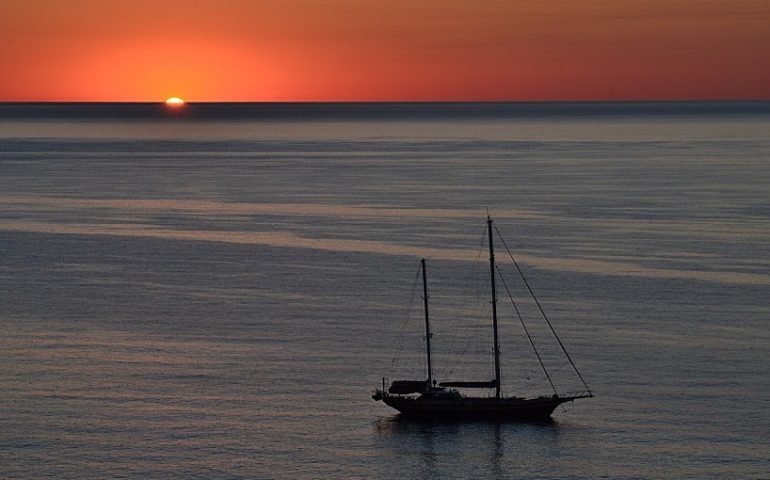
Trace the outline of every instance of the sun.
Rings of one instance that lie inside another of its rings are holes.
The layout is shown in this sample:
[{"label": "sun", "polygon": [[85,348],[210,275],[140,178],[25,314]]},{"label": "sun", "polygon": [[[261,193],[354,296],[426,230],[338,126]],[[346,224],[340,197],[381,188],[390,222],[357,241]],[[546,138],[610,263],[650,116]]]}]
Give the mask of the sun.
[{"label": "sun", "polygon": [[178,97],[170,97],[165,100],[165,104],[168,106],[175,107],[180,107],[184,105],[185,105],[185,101],[182,98]]}]

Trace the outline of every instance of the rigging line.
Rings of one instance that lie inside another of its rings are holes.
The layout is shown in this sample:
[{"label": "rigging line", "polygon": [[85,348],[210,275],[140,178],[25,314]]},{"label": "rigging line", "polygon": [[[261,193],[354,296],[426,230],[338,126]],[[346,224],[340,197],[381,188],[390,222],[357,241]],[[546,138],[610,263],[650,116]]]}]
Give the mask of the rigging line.
[{"label": "rigging line", "polygon": [[[448,372],[447,376],[452,376],[457,372],[459,372],[458,365],[462,372],[467,374],[469,371],[469,365],[464,361],[468,358],[471,351],[478,353],[478,348],[480,341],[478,332],[479,332],[478,324],[474,324],[472,328],[467,329],[468,333],[467,337],[468,339],[462,352],[456,357],[456,361]],[[478,318],[483,318],[487,317],[487,306],[482,303],[482,311]]]},{"label": "rigging line", "polygon": [[590,394],[592,393],[570,356],[554,329],[537,298],[531,288],[518,264],[509,249],[504,239],[495,225],[495,229],[501,241],[519,274],[523,282],[530,294],[562,350],[572,366],[574,370],[588,392]]},{"label": "rigging line", "polygon": [[[484,231],[481,237],[481,241],[478,247],[476,254],[476,259],[473,263],[473,267],[469,275],[469,280],[473,282],[476,287],[476,297],[480,296],[479,295],[478,290],[478,282],[475,281],[478,276],[479,262],[484,249],[485,237],[483,234],[487,232]],[[471,300],[469,295],[463,296],[463,300],[458,307],[456,315],[459,317],[461,311],[467,308],[469,304],[472,304],[476,299]]]},{"label": "rigging line", "polygon": [[400,353],[403,342],[405,330],[408,323],[410,323],[413,310],[415,294],[416,294],[416,287],[421,271],[421,266],[420,264],[413,280],[411,288],[411,295],[407,312],[407,314],[402,324],[401,330],[396,348],[391,364],[395,367],[397,364],[398,357]]},{"label": "rigging line", "polygon": [[544,364],[532,338],[516,304],[513,299],[509,289],[500,269],[496,266],[497,271],[499,275],[505,290],[514,308],[516,314],[534,351],[542,369],[545,374],[548,381],[552,388],[554,393],[558,395],[556,388]]},{"label": "rigging line", "polygon": [[[478,278],[480,259],[484,251],[484,247],[486,240],[486,228],[483,228],[481,234],[479,244],[476,255],[476,259],[473,263],[473,267],[469,275],[469,282],[474,285],[475,297],[470,300],[470,295],[466,295],[456,311],[455,318],[461,318],[466,316],[460,314],[468,309],[469,305],[477,304],[480,297],[480,292]],[[465,330],[469,332],[468,338],[472,339],[465,344],[465,348],[461,352],[457,362],[450,367],[446,374],[447,376],[451,376],[455,373],[457,364],[462,364],[471,348],[472,344],[472,340],[477,338],[469,333],[474,330],[473,326],[465,326]]]}]

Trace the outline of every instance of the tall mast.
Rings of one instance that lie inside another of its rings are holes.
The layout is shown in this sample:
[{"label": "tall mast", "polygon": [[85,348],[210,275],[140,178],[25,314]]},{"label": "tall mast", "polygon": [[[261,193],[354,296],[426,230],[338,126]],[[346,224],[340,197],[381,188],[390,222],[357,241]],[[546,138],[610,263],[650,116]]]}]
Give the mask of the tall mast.
[{"label": "tall mast", "polygon": [[421,261],[423,284],[424,311],[425,323],[425,332],[427,355],[428,383],[430,389],[433,385],[430,340],[432,335],[430,331],[429,317],[428,298],[427,284],[426,263],[424,257]]},{"label": "tall mast", "polygon": [[495,395],[496,399],[500,399],[501,386],[500,375],[500,357],[498,333],[498,327],[496,303],[496,287],[495,282],[496,278],[492,228],[493,221],[489,215],[487,220],[488,228],[489,252],[490,265],[492,308],[492,314],[494,338],[494,356],[495,378]]}]

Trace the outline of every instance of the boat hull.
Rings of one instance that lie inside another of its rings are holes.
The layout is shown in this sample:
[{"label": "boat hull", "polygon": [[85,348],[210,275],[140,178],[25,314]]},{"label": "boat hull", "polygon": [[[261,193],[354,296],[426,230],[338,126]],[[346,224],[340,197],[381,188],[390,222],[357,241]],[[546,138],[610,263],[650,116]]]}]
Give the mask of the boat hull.
[{"label": "boat hull", "polygon": [[540,421],[549,420],[554,409],[561,404],[575,399],[577,397],[561,397],[555,396],[549,397],[525,398],[479,398],[465,397],[452,399],[396,396],[390,395],[381,399],[384,403],[400,412],[403,416],[418,419],[488,419],[522,421]]}]

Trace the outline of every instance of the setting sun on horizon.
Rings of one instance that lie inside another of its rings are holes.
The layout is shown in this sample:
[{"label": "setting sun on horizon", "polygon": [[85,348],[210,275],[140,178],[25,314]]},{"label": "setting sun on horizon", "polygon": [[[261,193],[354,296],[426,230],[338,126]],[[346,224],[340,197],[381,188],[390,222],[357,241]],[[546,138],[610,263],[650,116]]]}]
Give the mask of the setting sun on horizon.
[{"label": "setting sun on horizon", "polygon": [[165,100],[165,105],[173,107],[177,107],[177,108],[185,105],[185,100],[179,97],[173,96],[175,97],[170,97]]},{"label": "setting sun on horizon", "polygon": [[203,101],[448,101],[770,99],[770,11],[765,0],[641,0],[565,2],[555,0],[493,1],[396,0],[385,3],[340,0],[331,4],[314,0],[231,2],[226,8],[217,0],[184,1],[58,0],[5,0],[0,18],[0,62],[5,76],[0,87],[0,101],[155,101],[171,89],[183,88],[187,97]]}]

